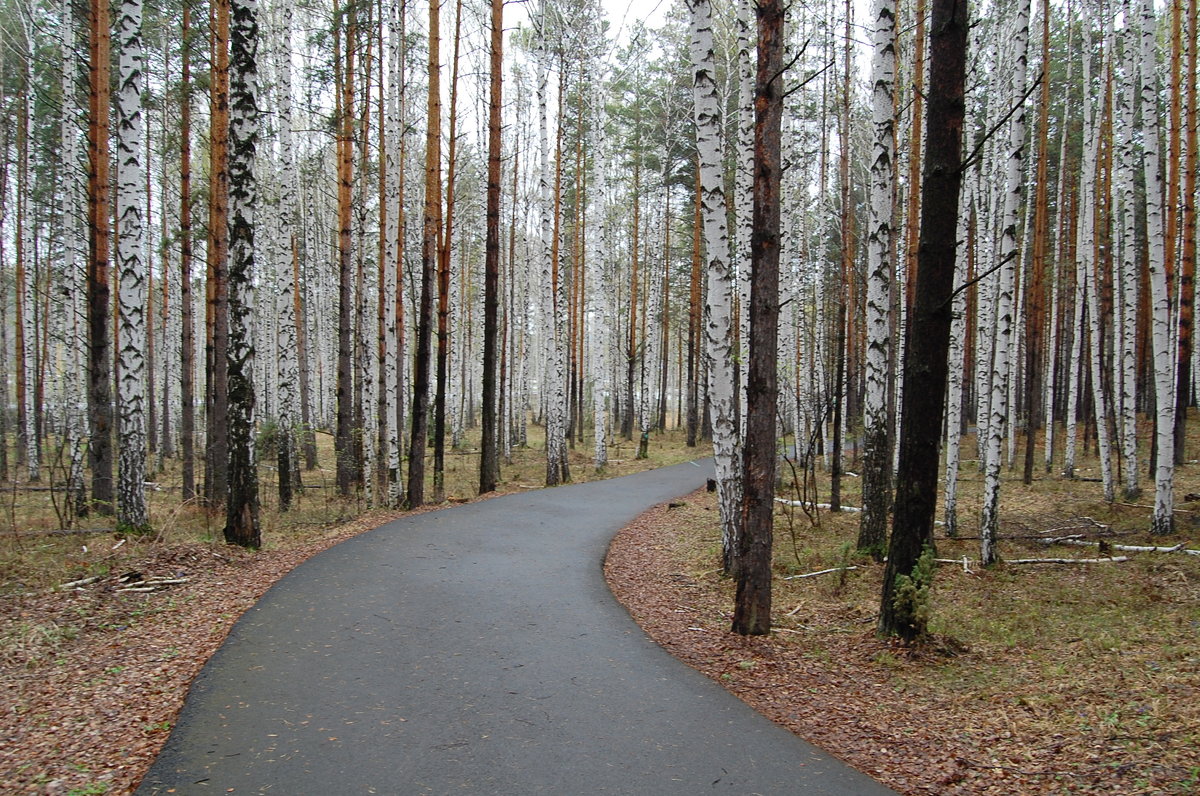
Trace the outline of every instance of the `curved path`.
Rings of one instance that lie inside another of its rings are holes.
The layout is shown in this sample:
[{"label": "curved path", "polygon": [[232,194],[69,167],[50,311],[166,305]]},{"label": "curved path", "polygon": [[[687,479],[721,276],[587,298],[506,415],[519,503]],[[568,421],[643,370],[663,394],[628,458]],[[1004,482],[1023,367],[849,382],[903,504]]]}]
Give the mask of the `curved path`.
[{"label": "curved path", "polygon": [[411,794],[738,793],[868,796],[892,791],[792,736],[650,642],[606,589],[600,566],[611,535],[648,507],[698,488],[712,472],[708,462],[690,463],[618,479],[512,495],[401,519],[337,545],[295,569],[237,622],[228,639],[199,674],[167,744],[141,785],[139,793]]}]

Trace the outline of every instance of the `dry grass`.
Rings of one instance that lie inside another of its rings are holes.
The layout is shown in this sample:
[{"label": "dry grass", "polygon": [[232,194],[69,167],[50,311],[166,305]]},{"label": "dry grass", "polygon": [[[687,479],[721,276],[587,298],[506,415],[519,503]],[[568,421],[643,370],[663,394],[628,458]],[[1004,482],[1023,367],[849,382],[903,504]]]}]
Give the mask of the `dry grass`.
[{"label": "dry grass", "polygon": [[[168,459],[162,469],[147,475],[153,484],[147,494],[153,534],[142,537],[125,537],[112,533],[113,519],[94,515],[73,522],[64,508],[62,467],[48,467],[37,485],[21,481],[0,484],[0,594],[32,592],[93,575],[103,575],[146,556],[158,546],[195,543],[223,546],[224,513],[207,509],[198,502],[182,503],[179,497],[181,478],[178,462]],[[304,486],[289,512],[279,512],[275,469],[266,462],[260,465],[261,519],[264,549],[278,550],[315,541],[341,525],[366,515],[382,522],[396,511],[371,507],[361,492],[349,500],[336,496],[331,435],[318,434],[319,468],[303,473]],[[569,451],[573,482],[622,475],[676,463],[708,453],[703,449],[687,449],[680,431],[674,430],[652,436],[649,459],[635,460],[636,443],[619,440],[609,446],[609,465],[598,473],[593,466],[591,438]],[[514,448],[511,462],[502,462],[498,494],[543,486],[546,472],[541,427],[529,425],[529,446]],[[465,446],[446,453],[445,489],[447,502],[475,500],[478,480],[478,448]],[[97,533],[61,534],[62,529],[94,529]],[[431,492],[431,471],[427,471],[427,499]]]},{"label": "dry grass", "polygon": [[[853,551],[860,515],[821,511],[815,519],[798,509],[780,507],[776,519],[774,610],[776,633],[762,647],[750,644],[734,653],[746,660],[715,675],[754,705],[902,790],[914,793],[1200,793],[1200,555],[1128,552],[1128,562],[1085,565],[1002,565],[987,571],[977,565],[981,483],[972,463],[965,463],[960,491],[960,539],[938,538],[938,557],[974,562],[939,567],[933,589],[932,639],[907,649],[873,637],[883,568]],[[1078,534],[1119,544],[1200,546],[1195,505],[1181,499],[1200,490],[1200,467],[1190,463],[1177,474],[1178,533],[1167,541],[1147,534],[1152,495],[1133,502],[1104,503],[1100,483],[1040,475],[1031,486],[1022,485],[1019,473],[1005,472],[1000,551],[1005,558],[1095,558],[1097,549],[1044,544],[1029,536]],[[686,510],[663,515],[675,569],[689,585],[675,599],[691,612],[683,620],[716,633],[727,633],[733,586],[719,574],[720,542],[712,496],[697,496]],[[840,680],[832,706],[806,718],[803,709],[774,706],[754,691],[783,688],[804,695],[828,688]],[[890,750],[900,742],[920,765],[908,768],[881,762],[880,744]],[[843,503],[858,506],[858,478],[846,479]],[[786,576],[851,565],[858,566],[809,579],[784,580]],[[755,681],[755,669],[770,669],[771,685]],[[778,661],[790,659],[809,661],[787,670]],[[827,481],[818,473],[822,499],[827,499]],[[843,710],[851,716],[839,723],[832,711]]]}]

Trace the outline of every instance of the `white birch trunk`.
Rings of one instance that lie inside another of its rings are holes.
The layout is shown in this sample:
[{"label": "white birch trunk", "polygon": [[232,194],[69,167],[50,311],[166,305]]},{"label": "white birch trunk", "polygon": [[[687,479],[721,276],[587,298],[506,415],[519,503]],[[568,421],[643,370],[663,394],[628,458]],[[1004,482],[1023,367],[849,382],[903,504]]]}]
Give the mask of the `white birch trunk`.
[{"label": "white birch trunk", "polygon": [[[1108,407],[1103,388],[1103,370],[1100,353],[1100,343],[1102,332],[1097,284],[1096,198],[1094,190],[1097,161],[1100,142],[1099,120],[1093,115],[1086,130],[1088,137],[1085,147],[1084,168],[1080,178],[1086,182],[1081,191],[1081,209],[1084,214],[1078,250],[1079,278],[1087,304],[1090,368],[1100,462],[1105,499],[1111,502],[1114,498],[1111,458],[1111,444],[1108,433]],[[1108,101],[1108,97],[1102,97],[1101,104]]]},{"label": "white birch trunk", "polygon": [[1004,205],[1001,226],[1000,267],[996,311],[996,335],[992,364],[991,395],[988,422],[983,507],[981,517],[981,564],[988,566],[998,561],[995,546],[998,527],[1002,441],[1007,419],[1014,331],[1014,297],[1017,267],[1020,260],[1020,242],[1018,238],[1018,215],[1024,192],[1023,168],[1026,126],[1025,101],[1030,0],[1019,0],[1012,38],[1014,60],[1010,96],[1016,110],[1009,123]]},{"label": "white birch trunk", "polygon": [[77,90],[74,78],[77,61],[75,52],[76,30],[71,0],[64,0],[61,6],[62,102],[60,137],[63,166],[61,184],[61,227],[64,267],[69,287],[66,303],[67,316],[65,323],[68,362],[66,366],[64,405],[67,413],[66,422],[67,445],[69,453],[68,489],[70,505],[76,510],[86,499],[84,476],[84,444],[86,437],[86,389],[83,376],[85,369],[84,355],[86,350],[86,271],[84,266],[85,250],[82,223],[84,208],[82,186],[77,175],[82,174],[80,132],[77,122]]},{"label": "white birch trunk", "polygon": [[556,387],[551,382],[555,374],[554,364],[557,346],[557,320],[555,316],[556,297],[553,276],[552,247],[552,211],[550,147],[548,133],[548,78],[545,63],[546,53],[539,37],[538,51],[535,55],[538,111],[539,160],[538,189],[540,244],[539,260],[541,273],[541,289],[540,298],[542,350],[544,360],[540,396],[545,418],[546,485],[559,484],[558,469],[558,431],[554,409],[558,403],[552,398]]},{"label": "white birch trunk", "polygon": [[736,422],[734,385],[736,368],[732,348],[732,306],[734,274],[730,266],[726,209],[722,174],[721,107],[716,88],[710,0],[690,0],[694,116],[700,165],[702,218],[706,245],[706,271],[705,326],[709,397],[722,529],[722,540],[726,566],[730,565],[739,538],[741,500],[740,443]]},{"label": "white birch trunk", "polygon": [[1115,369],[1118,377],[1120,405],[1119,412],[1123,459],[1122,479],[1124,496],[1128,500],[1135,499],[1140,493],[1137,451],[1136,336],[1139,279],[1137,273],[1139,254],[1136,236],[1135,182],[1136,162],[1134,123],[1137,100],[1137,69],[1140,41],[1131,22],[1134,18],[1132,0],[1124,0],[1124,11],[1126,22],[1122,37],[1123,45],[1121,92],[1118,96],[1115,119],[1117,154],[1116,187],[1120,204],[1119,222],[1113,226],[1119,234],[1118,257],[1113,267],[1118,271],[1113,281],[1117,303],[1115,325],[1117,336]]},{"label": "white birch trunk", "polygon": [[400,463],[401,459],[398,408],[404,405],[399,392],[399,333],[396,306],[398,292],[401,288],[399,273],[402,254],[402,235],[400,198],[401,160],[401,95],[403,80],[401,57],[401,36],[400,3],[392,3],[389,17],[388,56],[389,89],[385,123],[385,180],[386,226],[383,270],[385,282],[385,333],[383,402],[385,451],[381,451],[381,459],[386,461],[386,503],[393,508],[401,505]]},{"label": "white birch trunk", "polygon": [[[608,195],[611,169],[605,167],[602,188],[590,192],[589,201],[593,208],[592,217],[604,219],[600,234],[592,234],[589,239],[588,280],[592,288],[589,296],[591,319],[589,334],[591,341],[591,365],[594,432],[594,467],[598,471],[607,466],[608,407],[610,387],[610,375],[608,367],[608,354],[610,321],[608,309],[608,298],[612,292],[605,259],[611,230],[607,220],[606,199]],[[607,149],[601,145],[602,126],[600,118],[593,119],[591,146],[594,156],[589,167],[587,181],[590,186],[595,184],[597,162],[607,163]],[[600,117],[600,111],[594,111],[595,116]]]},{"label": "white birch trunk", "polygon": [[1149,255],[1149,283],[1151,294],[1151,323],[1155,381],[1156,433],[1155,503],[1151,528],[1153,532],[1162,534],[1174,532],[1173,512],[1175,377],[1176,360],[1173,347],[1171,302],[1164,245],[1162,183],[1156,85],[1156,58],[1154,0],[1143,0],[1141,12],[1141,108],[1143,139],[1143,167],[1146,189],[1146,220]]},{"label": "white birch trunk", "polygon": [[864,399],[864,459],[862,511],[858,547],[872,547],[881,555],[885,543],[891,491],[891,469],[888,453],[888,381],[891,340],[891,315],[892,229],[894,182],[894,159],[895,5],[893,0],[875,0],[871,9],[874,21],[872,63],[872,121],[874,130],[870,174],[866,319],[866,387]]},{"label": "white birch trunk", "polygon": [[118,377],[116,393],[119,462],[118,466],[117,515],[118,527],[136,532],[147,530],[149,525],[144,489],[146,450],[145,415],[146,411],[145,376],[147,273],[144,246],[144,220],[146,215],[145,172],[142,160],[144,128],[141,101],[143,83],[142,0],[121,0],[116,24],[120,51],[116,104],[118,134],[116,212],[120,233],[117,237],[118,297]]},{"label": "white birch trunk", "polygon": [[944,507],[944,520],[947,534],[952,537],[957,536],[957,493],[961,448],[962,411],[964,401],[963,389],[965,377],[964,351],[967,331],[966,308],[968,291],[962,288],[966,281],[968,256],[966,251],[970,221],[974,181],[967,180],[958,221],[958,254],[955,259],[955,293],[953,298],[948,372],[946,465]]},{"label": "white birch trunk", "polygon": [[295,232],[299,217],[297,202],[298,185],[293,130],[294,122],[292,104],[293,83],[291,61],[292,5],[286,2],[279,5],[279,25],[274,41],[275,46],[277,81],[276,91],[279,126],[280,192],[278,208],[279,236],[275,261],[277,285],[278,417],[280,456],[278,478],[293,478],[298,469],[297,431],[299,424],[299,370],[294,295],[299,286],[294,283],[293,260],[297,243]]},{"label": "white birch trunk", "polygon": [[[739,418],[744,416],[747,398],[751,260],[754,146],[754,72],[753,55],[755,51],[754,14],[752,0],[737,0],[738,129],[736,156],[735,189],[735,228],[733,258],[735,265],[738,314],[738,342],[737,361],[739,365],[738,394]],[[737,432],[743,445],[745,437],[745,422],[739,422]]]}]

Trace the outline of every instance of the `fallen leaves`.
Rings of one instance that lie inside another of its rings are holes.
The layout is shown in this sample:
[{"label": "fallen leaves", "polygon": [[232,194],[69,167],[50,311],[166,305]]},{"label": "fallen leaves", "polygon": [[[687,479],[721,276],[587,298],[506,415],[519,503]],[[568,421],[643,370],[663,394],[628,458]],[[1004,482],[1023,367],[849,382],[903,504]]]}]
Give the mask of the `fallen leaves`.
[{"label": "fallen leaves", "polygon": [[[1104,704],[1112,685],[1097,672],[1078,671],[1067,679],[1071,686],[1031,683],[1027,696],[990,691],[972,682],[931,683],[899,675],[919,667],[936,672],[950,660],[963,660],[987,684],[987,662],[951,639],[915,650],[873,636],[872,608],[814,596],[776,607],[776,632],[766,637],[742,637],[729,632],[732,582],[711,573],[695,578],[680,574],[695,566],[695,550],[679,540],[681,508],[659,507],[620,532],[610,547],[604,570],[611,589],[651,638],[678,658],[724,686],[767,717],[902,793],[948,795],[1195,793],[1200,786],[1200,759],[1191,743],[1124,738],[1104,731]],[[689,497],[697,525],[702,524],[712,499],[700,491]],[[1076,731],[1049,733],[1070,709],[1079,713]],[[1194,680],[1173,684],[1195,698]],[[1021,650],[1012,649],[1007,663],[1020,664]],[[713,558],[718,550],[715,539],[699,542],[710,545]],[[1127,674],[1147,678],[1147,672],[1133,668]]]}]

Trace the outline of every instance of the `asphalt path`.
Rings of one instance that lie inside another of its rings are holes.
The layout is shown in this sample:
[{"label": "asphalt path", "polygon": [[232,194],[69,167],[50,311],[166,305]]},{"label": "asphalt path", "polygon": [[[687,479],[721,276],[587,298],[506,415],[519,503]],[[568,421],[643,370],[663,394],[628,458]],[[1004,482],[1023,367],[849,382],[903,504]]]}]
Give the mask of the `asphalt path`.
[{"label": "asphalt path", "polygon": [[600,565],[614,532],[647,508],[702,486],[713,470],[705,460],[612,480],[533,491],[398,519],[313,557],[277,583],[239,621],[194,682],[174,731],[137,793],[338,794],[689,794],[712,793],[871,796],[892,791],[793,736],[651,642],[606,589]]}]

